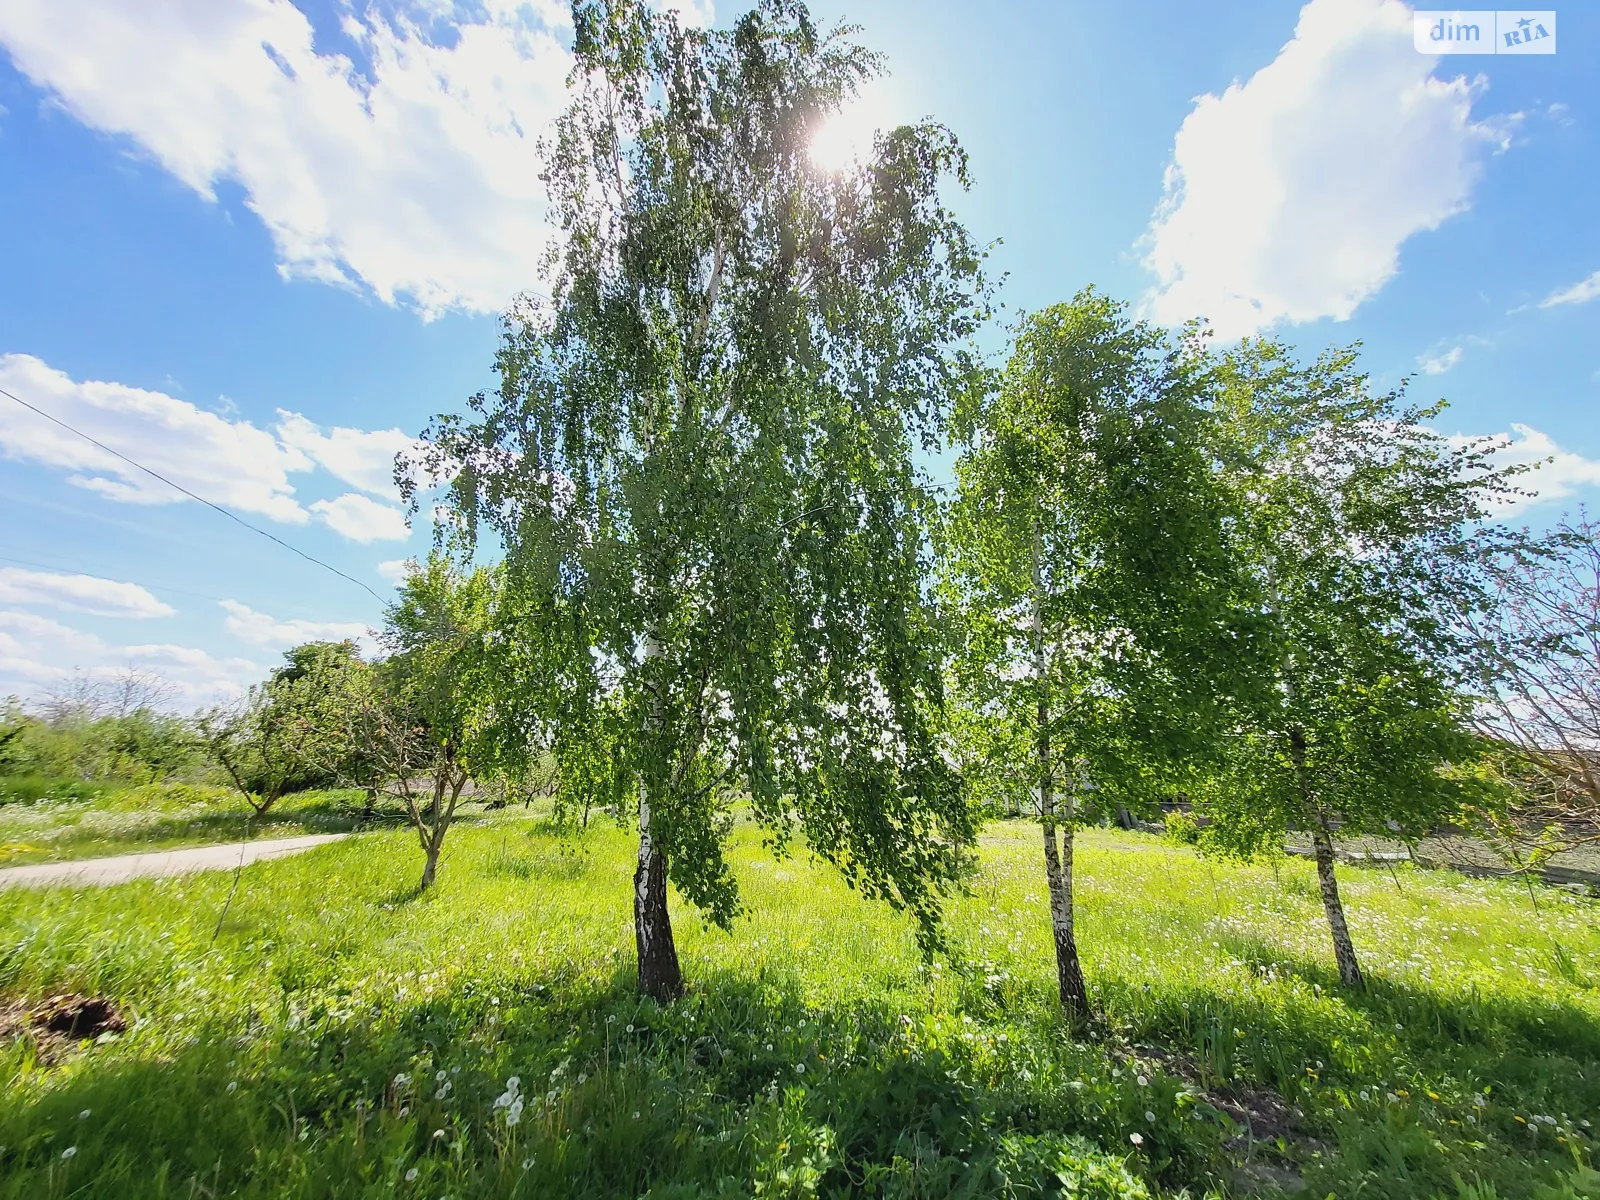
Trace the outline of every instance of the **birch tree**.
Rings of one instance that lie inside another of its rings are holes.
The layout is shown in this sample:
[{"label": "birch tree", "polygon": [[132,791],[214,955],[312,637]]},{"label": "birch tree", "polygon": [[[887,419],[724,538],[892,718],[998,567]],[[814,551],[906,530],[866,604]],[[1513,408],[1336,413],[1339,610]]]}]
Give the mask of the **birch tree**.
[{"label": "birch tree", "polygon": [[1039,816],[1061,1004],[1075,1022],[1087,1017],[1091,1006],[1079,958],[1073,896],[1074,829],[1108,805],[1144,806],[1204,752],[1231,683],[1250,679],[1251,621],[1239,598],[1222,491],[1210,456],[1209,363],[1201,342],[1131,321],[1122,307],[1091,290],[1025,320],[997,389],[973,393],[956,427],[966,447],[956,467],[959,493],[950,522],[951,585],[965,616],[966,642],[957,667],[965,699],[967,776],[1029,793]]},{"label": "birch tree", "polygon": [[638,824],[633,921],[642,992],[666,1001],[684,988],[667,903],[669,880],[712,921],[727,926],[740,904],[722,848],[737,795],[782,847],[794,828],[863,891],[909,909],[932,937],[940,893],[962,869],[973,828],[936,734],[942,682],[928,591],[931,494],[912,456],[937,447],[948,400],[973,370],[963,346],[984,314],[980,254],[941,200],[942,187],[966,184],[966,159],[951,134],[932,121],[880,133],[860,163],[825,173],[808,154],[811,136],[881,65],[844,30],[820,31],[799,3],[768,0],[723,31],[690,29],[634,0],[575,5],[573,102],[545,151],[553,224],[548,299],[529,297],[506,314],[497,391],[430,429],[432,478],[449,478],[449,504],[465,541],[488,533],[504,547],[507,589],[522,618],[509,634],[537,664],[523,698],[550,719],[564,789],[575,776]]},{"label": "birch tree", "polygon": [[1238,854],[1281,849],[1287,830],[1309,833],[1340,980],[1354,989],[1365,985],[1335,875],[1335,835],[1415,838],[1456,814],[1477,789],[1478,774],[1468,768],[1482,747],[1469,730],[1472,641],[1465,617],[1494,603],[1484,568],[1498,535],[1485,521],[1496,501],[1512,493],[1516,469],[1497,469],[1488,440],[1455,445],[1431,424],[1444,406],[1408,406],[1402,391],[1374,392],[1351,350],[1334,351],[1302,366],[1278,343],[1248,342],[1227,357],[1221,391],[1230,485],[1239,499],[1240,529],[1263,599],[1269,686],[1256,690],[1264,703],[1245,713],[1225,745],[1230,769],[1198,790],[1197,813],[1213,818],[1200,844]]}]

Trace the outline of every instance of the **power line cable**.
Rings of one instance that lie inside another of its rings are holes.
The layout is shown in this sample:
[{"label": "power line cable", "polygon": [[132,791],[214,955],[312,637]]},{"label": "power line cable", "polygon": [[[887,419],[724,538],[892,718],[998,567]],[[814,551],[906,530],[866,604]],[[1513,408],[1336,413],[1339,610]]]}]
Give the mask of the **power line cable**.
[{"label": "power line cable", "polygon": [[303,551],[273,534],[244,520],[229,510],[200,496],[156,471],[108,446],[86,433],[0,387],[0,393],[18,404],[152,477],[190,498],[212,509],[254,533],[266,538],[306,560],[360,587],[382,604],[385,599],[366,584],[325,562]]}]

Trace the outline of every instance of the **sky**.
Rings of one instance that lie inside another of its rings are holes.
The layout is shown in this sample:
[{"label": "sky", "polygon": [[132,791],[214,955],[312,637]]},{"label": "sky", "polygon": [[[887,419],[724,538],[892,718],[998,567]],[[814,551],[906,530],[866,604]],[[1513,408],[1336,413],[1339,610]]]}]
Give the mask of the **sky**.
[{"label": "sky", "polygon": [[[5,0],[0,5],[0,389],[0,404],[0,694],[34,698],[136,669],[162,677],[179,709],[223,700],[264,675],[288,646],[313,638],[367,637],[407,560],[431,544],[428,513],[406,522],[391,466],[434,416],[491,387],[499,313],[519,290],[536,287],[548,232],[533,143],[563,105],[571,22],[555,0]],[[1451,403],[1439,424],[1451,436],[1503,435],[1512,460],[1553,460],[1534,477],[1539,495],[1506,517],[1542,525],[1600,493],[1600,6],[1558,8],[1554,55],[1431,55],[1414,48],[1412,11],[1399,0],[1110,5],[1064,0],[826,0],[811,9],[823,25],[849,20],[890,70],[828,134],[846,153],[875,127],[931,115],[951,127],[971,154],[973,185],[953,206],[992,253],[1007,320],[1095,285],[1163,324],[1206,317],[1221,340],[1273,332],[1308,354],[1359,340],[1376,384]],[[742,9],[731,0],[680,3],[685,20],[727,25]],[[345,579],[242,526],[240,519],[345,573]],[[97,447],[32,409],[91,435]]]}]

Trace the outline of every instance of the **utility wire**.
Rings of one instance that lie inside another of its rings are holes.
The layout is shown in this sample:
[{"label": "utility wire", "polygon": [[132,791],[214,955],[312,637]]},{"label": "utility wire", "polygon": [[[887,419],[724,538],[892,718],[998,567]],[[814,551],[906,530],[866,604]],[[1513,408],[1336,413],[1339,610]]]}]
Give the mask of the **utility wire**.
[{"label": "utility wire", "polygon": [[385,599],[368,585],[325,562],[303,551],[273,534],[244,520],[229,510],[200,496],[156,471],[113,449],[86,433],[0,387],[0,393],[18,404],[152,477],[190,498],[214,510],[247,529],[274,542],[302,558],[360,587],[382,604]]}]

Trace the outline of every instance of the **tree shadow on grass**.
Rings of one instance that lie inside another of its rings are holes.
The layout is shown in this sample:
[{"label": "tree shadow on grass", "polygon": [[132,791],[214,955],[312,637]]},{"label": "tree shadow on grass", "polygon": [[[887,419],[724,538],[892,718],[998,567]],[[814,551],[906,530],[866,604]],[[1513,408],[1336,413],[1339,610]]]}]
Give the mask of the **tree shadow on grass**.
[{"label": "tree shadow on grass", "polygon": [[1265,942],[1229,945],[1256,972],[1293,973],[1323,988],[1317,1002],[1291,1006],[1249,990],[1151,994],[1119,980],[1096,981],[1120,1032],[1099,1043],[1071,1039],[1041,979],[999,995],[975,985],[954,1011],[934,1016],[870,999],[815,1001],[788,973],[752,970],[701,971],[687,999],[665,1009],[635,996],[633,971],[608,958],[543,970],[500,965],[436,990],[414,974],[340,981],[335,973],[176,1030],[155,1020],[122,1048],[93,1046],[60,1074],[36,1075],[18,1044],[4,1049],[0,1068],[19,1083],[0,1102],[0,1196],[369,1195],[687,1197],[770,1195],[967,1197],[1059,1195],[1113,1197],[1187,1186],[1197,1196],[1226,1171],[1228,1126],[1178,1082],[1204,1061],[1215,1079],[1254,1079],[1314,1111],[1318,1087],[1399,1088],[1414,1076],[1454,1080],[1442,1107],[1491,1082],[1496,1098],[1473,1133],[1488,1149],[1469,1151],[1440,1141],[1453,1110],[1430,1116],[1420,1095],[1403,1105],[1311,1112],[1330,1154],[1317,1192],[1382,1196],[1453,1195],[1452,1174],[1493,1176],[1503,1198],[1531,1195],[1567,1153],[1518,1129],[1501,1105],[1548,1103],[1553,1111],[1595,1111],[1600,1040],[1591,1017],[1570,1005],[1517,1002],[1493,996],[1451,1001],[1378,976],[1367,995],[1338,995],[1330,971]]},{"label": "tree shadow on grass", "polygon": [[1590,1134],[1570,1128],[1562,1145],[1550,1126],[1540,1135],[1531,1114],[1579,1116],[1600,1111],[1600,1021],[1576,1001],[1471,989],[1464,992],[1437,991],[1379,973],[1369,974],[1365,991],[1343,989],[1331,965],[1303,958],[1263,940],[1234,935],[1222,945],[1260,978],[1297,978],[1314,986],[1311,996],[1272,990],[1203,988],[1152,993],[1124,980],[1100,981],[1099,993],[1135,1040],[1171,1069],[1224,1098],[1245,1096],[1255,1087],[1269,1087],[1289,1105],[1304,1134],[1336,1142],[1342,1179],[1372,1178],[1362,1194],[1404,1196],[1456,1195],[1454,1178],[1493,1177],[1501,1196],[1534,1194],[1535,1185],[1587,1154]]},{"label": "tree shadow on grass", "polygon": [[[650,1197],[848,1195],[980,1197],[1058,1195],[1069,1181],[1083,1197],[1142,1196],[1148,1182],[1202,1184],[1210,1178],[1221,1133],[1199,1121],[1143,1121],[1144,1106],[1177,1102],[1110,1076],[1101,1050],[1062,1039],[976,1039],[869,1002],[808,1003],[793,979],[773,974],[709,973],[683,1002],[664,1008],[636,997],[632,970],[593,968],[507,974],[402,1003],[325,999],[293,1028],[265,1024],[255,1013],[209,1018],[176,1052],[92,1062],[108,1048],[96,1047],[50,1088],[13,1092],[0,1108],[0,1196],[47,1195],[69,1170],[73,1195],[121,1197],[180,1194],[319,1196],[385,1195],[410,1177],[417,1195]],[[1132,1153],[1130,1121],[1145,1131],[1142,1153]]]},{"label": "tree shadow on grass", "polygon": [[1222,947],[1257,973],[1298,977],[1372,1022],[1374,1029],[1394,1032],[1397,1040],[1415,1052],[1447,1046],[1452,1052],[1472,1045],[1493,1051],[1508,1049],[1600,1062],[1600,1022],[1586,1009],[1570,1001],[1505,995],[1475,985],[1464,994],[1431,990],[1377,971],[1367,974],[1365,990],[1345,989],[1332,965],[1297,955],[1262,939],[1229,934]]}]

